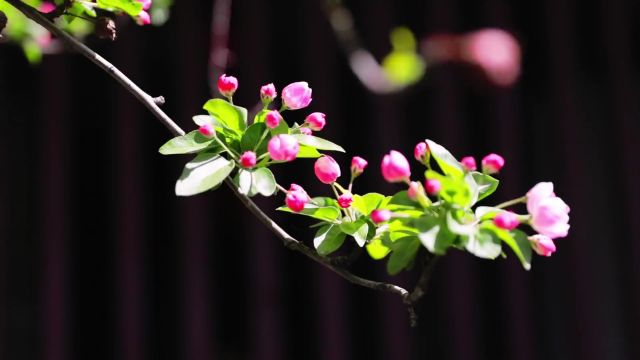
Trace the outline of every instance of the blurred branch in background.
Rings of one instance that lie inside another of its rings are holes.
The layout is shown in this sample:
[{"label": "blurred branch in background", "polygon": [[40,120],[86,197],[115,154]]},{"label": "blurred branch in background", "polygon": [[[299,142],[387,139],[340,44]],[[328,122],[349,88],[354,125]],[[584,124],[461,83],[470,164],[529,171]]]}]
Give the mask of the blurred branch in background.
[{"label": "blurred branch in background", "polygon": [[464,34],[435,34],[422,39],[418,50],[415,36],[408,28],[402,27],[393,29],[390,34],[392,51],[384,57],[381,63],[364,47],[354,24],[352,13],[343,5],[341,0],[326,0],[324,9],[339,44],[345,53],[352,71],[365,88],[376,94],[387,94],[400,92],[414,85],[423,79],[427,69],[441,63],[450,62],[464,62],[475,66],[483,72],[489,82],[496,86],[507,87],[515,83],[520,73],[521,53],[520,45],[513,35],[503,30],[490,28],[478,30]]},{"label": "blurred branch in background", "polygon": [[230,55],[230,52],[228,44],[229,38],[232,0],[215,0],[212,9],[212,13],[210,33],[209,72],[209,82],[211,94],[215,94],[217,90],[217,80],[226,70]]}]

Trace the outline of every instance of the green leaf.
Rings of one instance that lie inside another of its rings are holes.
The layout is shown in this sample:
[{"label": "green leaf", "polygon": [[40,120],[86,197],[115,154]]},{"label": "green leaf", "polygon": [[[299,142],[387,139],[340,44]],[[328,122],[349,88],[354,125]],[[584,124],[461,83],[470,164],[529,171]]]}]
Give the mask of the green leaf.
[{"label": "green leaf", "polygon": [[344,242],[346,235],[341,231],[339,225],[330,224],[322,227],[316,232],[314,239],[314,246],[317,250],[320,255],[324,256],[328,255],[337,250],[341,247]]},{"label": "green leaf", "polygon": [[391,275],[395,275],[407,267],[414,260],[420,246],[420,242],[417,237],[410,236],[412,237],[405,237],[397,240],[394,244],[393,251],[387,263],[387,272]]},{"label": "green leaf", "polygon": [[364,246],[366,242],[368,233],[369,231],[369,227],[367,223],[364,219],[360,219],[354,222],[344,222],[340,224],[340,229],[345,233],[352,236],[360,247]]},{"label": "green leaf", "polygon": [[299,151],[297,155],[297,158],[318,158],[323,155],[322,154],[318,152],[315,148],[303,145],[299,145]]},{"label": "green leaf", "polygon": [[416,209],[417,203],[409,198],[407,190],[402,190],[393,195],[386,205],[384,207],[392,211],[406,210],[411,209]]},{"label": "green leaf", "polygon": [[317,137],[311,135],[299,134],[293,134],[292,136],[301,144],[321,150],[333,151],[346,152],[342,147],[327,140]]},{"label": "green leaf", "polygon": [[530,262],[531,260],[531,247],[527,239],[527,235],[519,230],[514,230],[510,232],[503,229],[499,228],[489,221],[487,221],[481,224],[481,228],[491,231],[501,240],[509,246],[520,260],[525,270],[530,270],[531,266]]},{"label": "green leaf", "polygon": [[498,214],[505,211],[504,209],[494,207],[478,206],[475,211],[475,215],[476,217],[479,221],[491,219],[493,218]]},{"label": "green leaf", "polygon": [[231,104],[225,100],[221,99],[210,99],[203,107],[215,120],[219,124],[239,134],[241,134],[247,127],[247,109],[237,106]]},{"label": "green leaf", "polygon": [[176,195],[181,196],[189,196],[204,192],[219,185],[230,174],[234,167],[234,163],[219,155],[210,153],[204,153],[196,156],[193,160],[186,164],[184,169],[180,177],[176,182],[175,191]]},{"label": "green leaf", "polygon": [[221,150],[217,144],[214,144],[215,140],[205,137],[196,130],[182,136],[175,137],[164,144],[159,150],[160,153],[164,155],[183,154],[199,152],[210,147],[217,147],[213,152],[219,151]]},{"label": "green leaf", "polygon": [[501,241],[494,232],[484,228],[480,228],[475,233],[471,234],[466,237],[466,243],[465,247],[467,251],[476,256],[481,258],[494,259],[498,257],[502,252]]},{"label": "green leaf", "polygon": [[262,141],[261,148],[263,149],[261,152],[259,148],[256,152],[256,146],[261,139],[266,129],[266,125],[263,123],[257,123],[248,127],[242,136],[241,141],[241,149],[243,152],[248,150],[255,151],[258,156],[266,151],[267,142],[266,139]]},{"label": "green leaf", "polygon": [[439,166],[445,174],[455,176],[453,177],[462,178],[464,175],[465,171],[463,166],[456,159],[450,152],[440,145],[428,139],[426,139],[431,155],[435,159]]},{"label": "green leaf", "polygon": [[126,13],[132,17],[136,17],[141,12],[142,8],[142,3],[132,0],[97,0],[97,3],[100,8],[107,9],[115,9],[120,10]]},{"label": "green leaf", "polygon": [[336,221],[340,216],[340,211],[338,208],[330,206],[324,207],[319,207],[315,205],[311,204],[307,204],[304,209],[300,212],[296,213],[294,212],[286,206],[281,206],[276,210],[287,212],[304,215],[320,220],[330,222]]},{"label": "green leaf", "polygon": [[380,238],[374,238],[366,245],[366,249],[370,257],[375,260],[379,260],[384,258],[391,250],[383,244]]},{"label": "green leaf", "polygon": [[251,193],[253,194],[258,193],[264,196],[270,196],[274,194],[276,190],[276,183],[275,178],[273,174],[270,169],[266,168],[259,168],[252,171]]},{"label": "green leaf", "polygon": [[489,175],[474,171],[470,173],[478,186],[477,191],[478,191],[477,198],[476,202],[481,200],[490,195],[496,190],[499,184],[499,180],[494,178]]},{"label": "green leaf", "polygon": [[445,202],[465,207],[471,206],[473,202],[473,193],[464,177],[458,178],[451,176],[444,176],[433,170],[427,170],[424,176],[428,179],[436,179],[440,181],[442,187],[439,193],[439,195]]},{"label": "green leaf", "polygon": [[369,216],[371,212],[379,207],[379,206],[385,198],[385,196],[381,194],[377,193],[368,193],[364,195],[353,195],[352,207],[358,211],[365,216]]},{"label": "green leaf", "polygon": [[446,226],[445,221],[435,217],[424,216],[426,217],[421,218],[416,221],[416,226],[419,232],[418,237],[424,246],[432,253],[439,255],[445,254],[448,247],[452,245],[456,235],[451,232]]},{"label": "green leaf", "polygon": [[242,194],[246,195],[250,195],[253,176],[251,171],[243,169],[239,169],[239,170],[234,178],[234,182],[238,188],[238,191]]},{"label": "green leaf", "polygon": [[254,116],[253,123],[255,124],[259,123],[263,123],[265,122],[266,116],[271,110],[267,109],[263,109]]}]

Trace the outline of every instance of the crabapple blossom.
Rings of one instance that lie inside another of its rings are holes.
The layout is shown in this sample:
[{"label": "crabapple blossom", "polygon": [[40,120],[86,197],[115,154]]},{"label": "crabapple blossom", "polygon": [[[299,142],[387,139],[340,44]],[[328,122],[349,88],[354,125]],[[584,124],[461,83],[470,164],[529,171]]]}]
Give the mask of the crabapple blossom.
[{"label": "crabapple blossom", "polygon": [[461,159],[460,162],[467,171],[475,171],[477,168],[476,162],[474,157],[470,156],[466,156]]},{"label": "crabapple blossom", "polygon": [[411,174],[409,164],[405,156],[399,152],[392,149],[389,154],[385,155],[382,161],[381,166],[381,170],[383,176],[387,182],[395,182],[408,181]]},{"label": "crabapple blossom", "polygon": [[348,193],[347,193],[340,195],[338,198],[338,203],[341,208],[349,208],[351,205],[353,201],[353,197],[352,194]]},{"label": "crabapple blossom", "polygon": [[482,169],[484,173],[489,174],[493,174],[499,172],[504,165],[505,161],[503,157],[495,153],[491,153],[482,159]]},{"label": "crabapple blossom", "polygon": [[371,212],[370,216],[372,221],[376,224],[378,224],[389,220],[390,219],[392,214],[390,210],[384,209],[376,209]]},{"label": "crabapple blossom", "polygon": [[297,140],[293,136],[285,134],[281,134],[273,137],[269,142],[267,147],[270,156],[272,160],[279,161],[291,161],[295,159],[299,151],[299,145]]},{"label": "crabapple blossom", "polygon": [[428,146],[426,142],[419,142],[414,148],[414,158],[418,161],[422,163],[426,163],[429,154],[428,153],[429,151]]},{"label": "crabapple blossom", "polygon": [[261,101],[265,104],[265,105],[270,103],[274,100],[277,95],[277,92],[273,83],[271,83],[261,87],[260,92]]},{"label": "crabapple blossom", "polygon": [[355,177],[361,174],[364,170],[368,164],[368,162],[364,159],[363,158],[358,156],[354,156],[352,159],[351,164],[351,172],[353,177]]},{"label": "crabapple blossom", "polygon": [[312,135],[312,130],[309,128],[305,127],[301,127],[298,129],[301,134],[308,135]]},{"label": "crabapple blossom", "polygon": [[200,126],[198,130],[200,134],[208,138],[214,137],[215,131],[214,127],[210,124],[205,124],[201,126]]},{"label": "crabapple blossom", "polygon": [[425,182],[425,189],[428,194],[433,196],[440,192],[441,188],[441,184],[439,180],[435,179],[427,179]]},{"label": "crabapple blossom", "polygon": [[538,254],[542,256],[549,256],[556,251],[556,247],[553,241],[550,237],[540,234],[536,234],[528,238],[531,243],[533,250]]},{"label": "crabapple blossom", "polygon": [[256,153],[252,151],[245,151],[240,157],[239,161],[242,166],[249,169],[254,167],[256,164]]},{"label": "crabapple blossom", "polygon": [[312,100],[312,89],[309,87],[307,82],[296,82],[286,86],[283,90],[281,95],[284,106],[288,109],[294,110],[304,108],[308,106]]},{"label": "crabapple blossom", "polygon": [[516,228],[519,224],[518,216],[514,213],[509,211],[501,212],[494,217],[493,222],[496,226],[502,229],[508,230],[512,230]]},{"label": "crabapple blossom", "polygon": [[227,76],[226,74],[222,74],[219,78],[217,84],[219,92],[224,96],[230,99],[236,91],[238,87],[238,79],[232,76]]},{"label": "crabapple blossom", "polygon": [[561,198],[557,197],[553,191],[553,183],[549,182],[542,182],[535,185],[526,195],[527,203],[527,208],[531,216],[531,226],[539,233],[553,239],[567,236],[570,227],[568,223],[570,208]]},{"label": "crabapple blossom", "polygon": [[341,176],[341,171],[339,166],[335,160],[331,156],[325,155],[316,160],[314,167],[314,171],[317,178],[322,182],[326,184],[330,184],[336,181],[337,178]]},{"label": "crabapple blossom", "polygon": [[286,195],[285,200],[286,205],[290,209],[295,212],[299,212],[303,210],[306,203],[310,202],[310,198],[304,189],[300,186],[296,184],[291,184],[289,190]]},{"label": "crabapple blossom", "polygon": [[326,123],[325,119],[326,115],[324,113],[318,112],[314,112],[307,116],[304,123],[308,124],[309,128],[314,131],[321,131],[324,127]]},{"label": "crabapple blossom", "polygon": [[276,110],[272,110],[267,113],[265,117],[265,123],[267,127],[273,129],[279,126],[280,123],[283,119],[280,113]]}]

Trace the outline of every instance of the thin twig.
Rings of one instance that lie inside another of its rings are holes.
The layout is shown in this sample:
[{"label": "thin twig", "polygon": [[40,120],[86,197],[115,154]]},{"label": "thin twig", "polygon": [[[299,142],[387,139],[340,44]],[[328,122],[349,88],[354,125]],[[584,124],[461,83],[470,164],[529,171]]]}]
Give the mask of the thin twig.
[{"label": "thin twig", "polygon": [[[175,135],[184,135],[184,131],[156,105],[154,98],[147,94],[114,66],[80,42],[60,29],[47,18],[30,6],[18,0],[5,0],[10,4],[27,16],[57,36],[72,48],[86,57],[112,76],[124,87],[140,101]],[[242,203],[262,222],[276,235],[281,239],[286,247],[299,252],[321,264],[350,282],[368,288],[398,294],[405,302],[409,295],[407,290],[397,285],[369,280],[353,274],[347,270],[332,263],[330,258],[322,257],[313,250],[294,238],[266,215],[249,197],[240,193],[231,180],[227,178],[225,182]]]},{"label": "thin twig", "polygon": [[413,290],[408,296],[404,298],[404,302],[407,306],[409,314],[411,327],[417,327],[417,315],[415,311],[414,305],[426,294],[433,270],[440,256],[430,256],[429,254],[425,254],[424,262],[421,274]]}]

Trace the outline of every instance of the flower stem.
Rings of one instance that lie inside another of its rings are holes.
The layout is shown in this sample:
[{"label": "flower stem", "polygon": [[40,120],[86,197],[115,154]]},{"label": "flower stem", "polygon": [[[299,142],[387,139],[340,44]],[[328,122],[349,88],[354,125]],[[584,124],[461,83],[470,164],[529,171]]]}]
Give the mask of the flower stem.
[{"label": "flower stem", "polygon": [[526,196],[523,196],[518,198],[504,202],[494,207],[502,209],[517,204],[526,202]]}]

